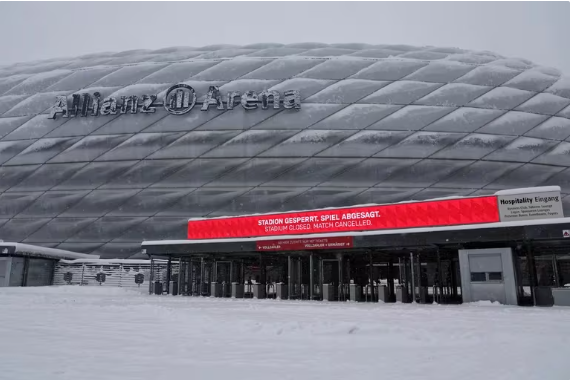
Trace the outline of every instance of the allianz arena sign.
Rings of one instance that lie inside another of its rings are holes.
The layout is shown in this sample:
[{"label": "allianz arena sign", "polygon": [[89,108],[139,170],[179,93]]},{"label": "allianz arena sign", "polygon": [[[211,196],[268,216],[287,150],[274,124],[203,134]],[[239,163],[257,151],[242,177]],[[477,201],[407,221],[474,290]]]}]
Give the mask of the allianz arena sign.
[{"label": "allianz arena sign", "polygon": [[[197,103],[197,95],[193,87],[185,84],[176,84],[169,88],[163,97],[162,102],[158,100],[158,95],[141,95],[122,96],[118,99],[114,97],[101,98],[100,92],[74,94],[70,96],[58,96],[54,105],[50,108],[48,118],[55,119],[59,115],[64,118],[73,117],[101,116],[122,114],[155,113],[158,107],[163,107],[172,115],[182,115],[191,111]],[[258,108],[267,109],[272,105],[272,109],[301,109],[300,93],[296,90],[290,90],[282,93],[272,90],[265,90],[259,93],[252,91],[247,91],[243,93],[236,91],[227,93],[224,99],[217,86],[210,86],[205,99],[201,104],[200,111],[208,111],[211,107],[220,110],[231,110],[240,105],[246,110],[253,110]]]}]

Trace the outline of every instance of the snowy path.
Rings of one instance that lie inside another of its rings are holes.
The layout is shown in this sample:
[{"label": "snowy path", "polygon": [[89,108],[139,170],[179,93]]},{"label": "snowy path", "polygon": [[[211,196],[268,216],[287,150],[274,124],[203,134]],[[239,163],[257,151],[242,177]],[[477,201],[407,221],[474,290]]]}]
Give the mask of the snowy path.
[{"label": "snowy path", "polygon": [[188,298],[168,296],[151,296],[118,288],[68,286],[40,288],[0,288],[0,380],[49,380],[56,379],[85,380],[160,380],[167,379],[206,380],[357,379],[480,380],[484,379],[557,380],[570,378],[570,312],[568,308],[526,308],[474,305],[459,306],[354,304]]}]

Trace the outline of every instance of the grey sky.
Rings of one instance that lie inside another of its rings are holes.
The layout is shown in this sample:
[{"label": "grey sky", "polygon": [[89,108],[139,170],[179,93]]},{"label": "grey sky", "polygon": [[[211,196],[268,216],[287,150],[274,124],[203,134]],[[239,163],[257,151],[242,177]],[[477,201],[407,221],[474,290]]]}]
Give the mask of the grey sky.
[{"label": "grey sky", "polygon": [[570,2],[409,2],[264,2],[234,3],[213,2],[195,3],[137,2],[61,3],[3,2],[0,6],[0,35],[5,36],[0,43],[0,64],[78,55],[106,51],[118,51],[134,49],[154,49],[172,46],[202,46],[212,44],[246,44],[258,42],[292,43],[297,42],[353,42],[444,46],[478,50],[488,50],[510,57],[520,57],[570,73]]}]

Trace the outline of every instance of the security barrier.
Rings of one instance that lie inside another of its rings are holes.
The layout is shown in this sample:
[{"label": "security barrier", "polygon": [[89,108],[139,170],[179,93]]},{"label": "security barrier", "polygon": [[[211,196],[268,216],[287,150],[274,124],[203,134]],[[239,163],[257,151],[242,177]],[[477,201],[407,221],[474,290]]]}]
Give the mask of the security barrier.
[{"label": "security barrier", "polygon": [[[53,285],[107,286],[129,288],[137,288],[147,292],[150,286],[151,270],[153,268],[153,281],[158,281],[162,284],[166,284],[167,274],[167,260],[154,260],[152,267],[150,260],[74,260],[72,261],[62,260],[55,265],[54,274]],[[178,263],[172,263],[172,270],[171,279],[178,274]]]}]

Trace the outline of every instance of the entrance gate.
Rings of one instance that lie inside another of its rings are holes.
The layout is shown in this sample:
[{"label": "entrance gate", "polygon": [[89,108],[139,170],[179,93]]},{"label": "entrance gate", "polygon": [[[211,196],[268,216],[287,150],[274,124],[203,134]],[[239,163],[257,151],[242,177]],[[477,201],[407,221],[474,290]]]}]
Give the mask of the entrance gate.
[{"label": "entrance gate", "polygon": [[[569,231],[569,218],[562,218],[554,221],[532,220],[518,225],[498,223],[491,225],[483,224],[459,228],[453,226],[380,232],[375,234],[358,232],[347,235],[352,239],[320,238],[262,241],[255,238],[192,241],[144,242],[143,247],[149,255],[181,260],[179,284],[181,294],[203,296],[228,296],[228,283],[232,284],[230,294],[242,299],[248,293],[257,298],[275,297],[280,299],[378,302],[461,303],[464,295],[460,280],[468,274],[460,272],[459,250],[510,248],[515,254],[514,265],[507,265],[507,270],[514,270],[518,305],[550,305],[556,291],[563,293],[570,291],[562,286],[569,283],[569,238],[562,238],[562,231]],[[498,280],[500,271],[489,269],[475,272],[471,267],[470,275],[474,276],[472,288],[493,287]],[[552,280],[546,263],[550,263],[554,273]],[[250,286],[246,279],[254,280]]]},{"label": "entrance gate", "polygon": [[178,280],[178,294],[189,296],[218,297],[231,297],[235,286],[238,290],[237,296],[249,298],[256,297],[299,300],[377,302],[460,303],[459,264],[456,252],[443,254],[438,251],[410,253],[394,252],[315,252],[301,252],[287,256],[276,254],[265,256],[238,258],[218,257],[214,254],[200,257],[189,255],[180,259],[180,270]]}]

